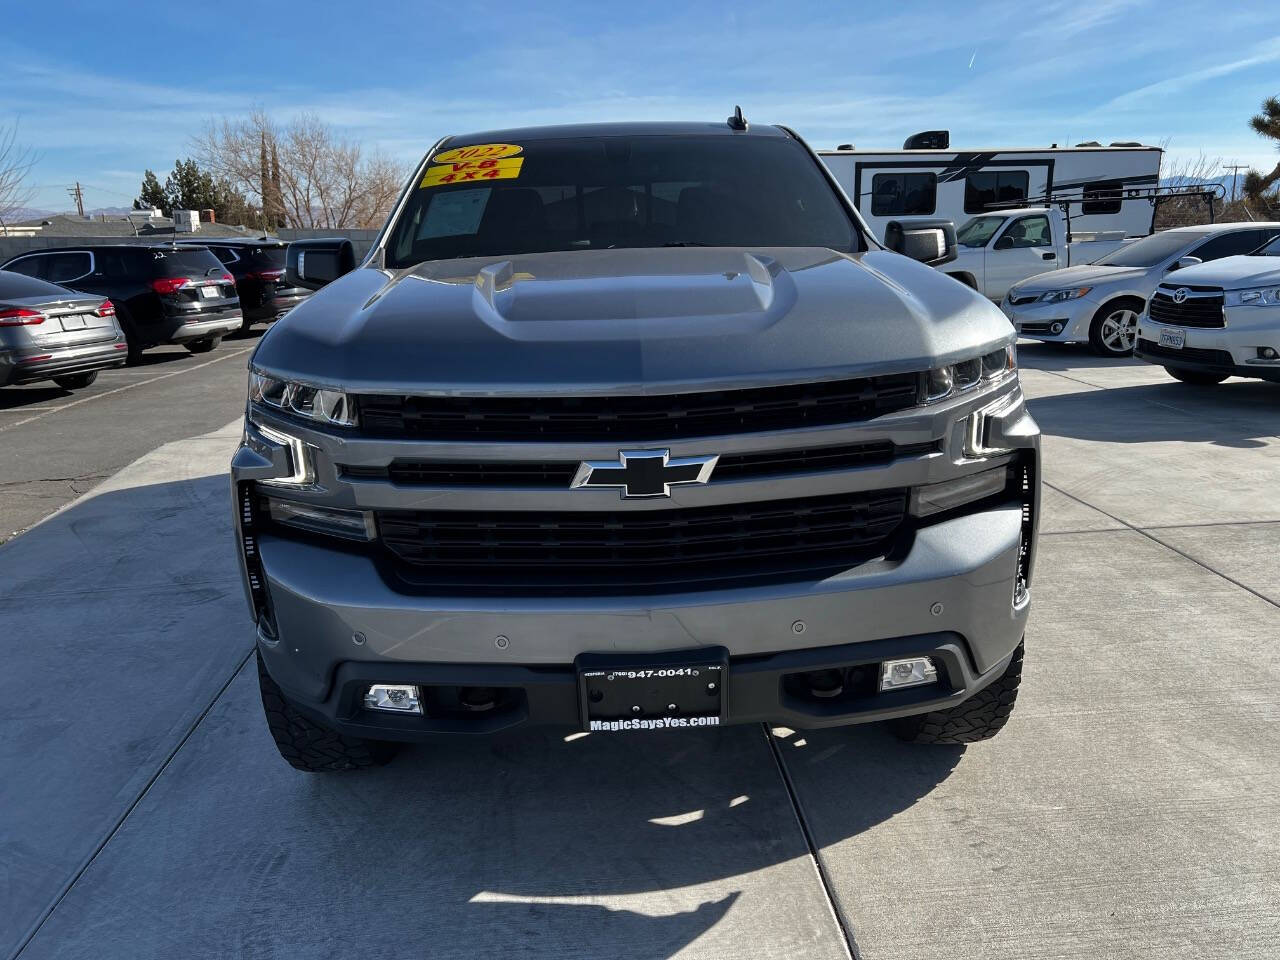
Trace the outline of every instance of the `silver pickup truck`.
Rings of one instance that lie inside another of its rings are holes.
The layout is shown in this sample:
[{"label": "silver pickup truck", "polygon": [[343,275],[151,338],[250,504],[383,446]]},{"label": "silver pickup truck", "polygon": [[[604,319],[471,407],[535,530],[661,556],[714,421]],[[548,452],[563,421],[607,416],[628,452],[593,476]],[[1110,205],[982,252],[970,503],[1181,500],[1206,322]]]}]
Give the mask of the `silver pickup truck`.
[{"label": "silver pickup truck", "polygon": [[991,302],[926,265],[955,255],[950,227],[890,226],[891,251],[878,243],[815,154],[788,128],[746,124],[738,114],[727,123],[613,124],[506,130],[445,138],[424,157],[363,263],[346,241],[301,241],[288,250],[288,282],[320,291],[268,330],[251,359],[244,435],[231,467],[237,540],[257,641],[262,700],[280,754],[302,771],[348,769],[386,762],[396,742],[546,723],[604,734],[764,722],[802,728],[887,720],[904,740],[955,743],[990,738],[1006,723],[1020,678],[1039,510],[1039,432],[1019,389],[1012,326]]}]

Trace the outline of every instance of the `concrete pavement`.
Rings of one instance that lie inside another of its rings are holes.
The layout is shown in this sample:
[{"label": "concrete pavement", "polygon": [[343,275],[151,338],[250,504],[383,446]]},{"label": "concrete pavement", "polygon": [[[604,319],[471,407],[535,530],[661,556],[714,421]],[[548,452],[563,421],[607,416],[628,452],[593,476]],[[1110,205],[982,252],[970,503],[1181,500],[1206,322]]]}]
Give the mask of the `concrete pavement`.
[{"label": "concrete pavement", "polygon": [[0,549],[0,617],[8,672],[0,675],[0,953],[34,957],[424,956],[701,957],[1031,958],[1271,957],[1280,938],[1280,740],[1277,725],[1280,511],[1280,389],[1233,380],[1208,392],[1175,384],[1154,366],[1098,361],[1080,352],[1024,346],[1024,383],[1044,432],[1046,493],[1024,688],[1010,725],[995,741],[966,748],[906,748],[875,727],[816,732],[746,727],[639,738],[536,732],[408,750],[392,766],[365,775],[305,778],[276,758],[256,702],[250,632],[235,577],[223,474],[237,427],[160,448],[84,499]]}]

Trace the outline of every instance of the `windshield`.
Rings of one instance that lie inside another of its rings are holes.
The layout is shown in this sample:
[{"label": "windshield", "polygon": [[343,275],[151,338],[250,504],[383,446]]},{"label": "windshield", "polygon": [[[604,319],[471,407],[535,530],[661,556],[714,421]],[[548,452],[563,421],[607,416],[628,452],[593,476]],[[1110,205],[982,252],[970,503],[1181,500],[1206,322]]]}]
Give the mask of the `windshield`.
[{"label": "windshield", "polygon": [[963,225],[957,233],[957,243],[967,247],[982,247],[988,242],[1007,218],[1000,216],[980,216],[972,219]]},{"label": "windshield", "polygon": [[1280,236],[1277,236],[1250,254],[1253,256],[1261,256],[1280,257]]},{"label": "windshield", "polygon": [[448,150],[436,156],[392,230],[387,247],[387,266],[402,267],[429,260],[551,251],[674,246],[816,246],[851,252],[860,248],[853,221],[815,161],[801,145],[790,138],[711,136],[618,136],[534,141],[528,144],[491,144]]},{"label": "windshield", "polygon": [[1204,233],[1169,233],[1153,234],[1153,235],[1139,239],[1092,262],[1097,265],[1108,265],[1122,267],[1137,267],[1148,268],[1154,266],[1203,239]]}]

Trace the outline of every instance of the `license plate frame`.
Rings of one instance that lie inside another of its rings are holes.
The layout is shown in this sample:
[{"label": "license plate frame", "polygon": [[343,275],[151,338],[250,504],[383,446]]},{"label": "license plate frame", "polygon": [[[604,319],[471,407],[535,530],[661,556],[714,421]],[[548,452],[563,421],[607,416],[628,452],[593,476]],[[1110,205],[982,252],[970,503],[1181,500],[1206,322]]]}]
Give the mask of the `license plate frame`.
[{"label": "license plate frame", "polygon": [[217,299],[221,297],[220,291],[217,286],[211,285],[207,285],[199,288],[199,294],[202,299]]},{"label": "license plate frame", "polygon": [[721,646],[655,654],[582,654],[576,659],[581,727],[586,732],[616,732],[630,730],[688,729],[721,725],[726,715],[727,699],[728,651]]},{"label": "license plate frame", "polygon": [[1159,346],[1169,349],[1178,350],[1182,350],[1185,346],[1186,331],[1183,329],[1161,329],[1159,335]]}]

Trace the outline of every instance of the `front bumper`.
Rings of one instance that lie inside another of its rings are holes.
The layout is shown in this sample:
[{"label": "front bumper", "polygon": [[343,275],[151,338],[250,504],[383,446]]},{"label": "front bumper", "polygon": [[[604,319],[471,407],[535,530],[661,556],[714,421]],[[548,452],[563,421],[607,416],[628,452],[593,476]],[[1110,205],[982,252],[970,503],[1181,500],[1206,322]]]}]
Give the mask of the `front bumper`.
[{"label": "front bumper", "polygon": [[[1020,337],[1048,342],[1087,342],[1093,317],[1101,304],[1088,297],[1084,297],[1062,303],[1051,304],[1035,302],[1012,306],[1007,297],[1000,307],[1017,331]],[[1057,333],[1053,330],[1060,325]]]},{"label": "front bumper", "polygon": [[0,350],[0,385],[22,384],[47,380],[53,377],[88,372],[123,365],[126,360],[126,345],[122,335],[118,335],[114,340],[87,345],[60,348],[38,347],[15,350]]},{"label": "front bumper", "polygon": [[[1267,348],[1280,352],[1280,307],[1267,306],[1228,307],[1225,312],[1225,327],[1201,328],[1158,323],[1145,314],[1139,320],[1138,345],[1134,356],[1157,365],[1190,371],[1229,375],[1280,382],[1280,359],[1267,361],[1261,358],[1260,351]],[[1167,330],[1184,332],[1184,346],[1180,349],[1160,346],[1161,332]]]},{"label": "front bumper", "polygon": [[[581,654],[644,655],[712,648],[724,649],[730,668],[726,722],[771,721],[801,727],[886,719],[959,703],[1001,673],[1025,632],[1030,598],[1014,596],[1019,567],[1030,575],[1039,513],[1039,432],[1015,383],[993,394],[973,395],[848,426],[774,436],[752,435],[671,442],[673,457],[720,449],[831,443],[888,436],[901,444],[935,440],[940,450],[881,466],[672,489],[672,508],[919,486],[1013,461],[1030,469],[1025,494],[1000,496],[911,529],[900,550],[818,579],[638,595],[522,595],[454,596],[403,592],[384,576],[375,556],[315,538],[283,536],[267,527],[247,526],[257,482],[288,477],[294,471],[287,445],[276,446],[251,427],[232,461],[232,483],[246,592],[259,621],[258,647],[268,670],[292,702],[330,725],[371,736],[406,739],[452,730],[489,730],[498,713],[448,717],[446,724],[365,711],[353,691],[372,682],[514,689],[501,723],[578,724],[573,664]],[[322,432],[278,419],[273,430],[290,432],[317,454],[310,486],[281,494],[355,509],[400,509],[429,503],[435,509],[467,510],[609,509],[618,501],[613,491],[433,488],[346,481],[332,464],[382,461],[432,450],[467,457],[541,457],[618,455],[616,445],[556,447],[382,441]],[[780,679],[787,674],[934,653],[946,666],[946,685],[887,693],[856,704],[797,704]],[[965,458],[966,425],[978,410],[986,416],[985,446],[1013,448],[1018,453],[979,460]],[[638,500],[633,509],[665,509],[664,504]]]}]

